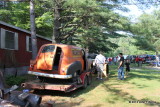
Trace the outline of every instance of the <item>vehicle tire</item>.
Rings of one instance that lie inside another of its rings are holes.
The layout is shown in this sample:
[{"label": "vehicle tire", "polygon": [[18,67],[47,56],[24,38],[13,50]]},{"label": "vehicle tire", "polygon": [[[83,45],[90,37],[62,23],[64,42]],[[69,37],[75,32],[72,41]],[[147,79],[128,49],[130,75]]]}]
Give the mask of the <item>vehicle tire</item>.
[{"label": "vehicle tire", "polygon": [[89,74],[87,84],[90,85],[92,81],[92,74]]},{"label": "vehicle tire", "polygon": [[88,82],[88,78],[89,77],[85,76],[84,83],[82,88],[85,89],[87,88]]}]

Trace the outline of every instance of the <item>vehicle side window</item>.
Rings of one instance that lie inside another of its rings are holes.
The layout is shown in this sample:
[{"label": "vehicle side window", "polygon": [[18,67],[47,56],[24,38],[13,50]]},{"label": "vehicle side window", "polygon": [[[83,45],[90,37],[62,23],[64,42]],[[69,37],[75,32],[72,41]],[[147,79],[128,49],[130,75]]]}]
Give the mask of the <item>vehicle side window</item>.
[{"label": "vehicle side window", "polygon": [[48,45],[50,46],[45,46],[42,51],[42,53],[51,52],[53,52],[55,48],[55,46],[53,45]]}]

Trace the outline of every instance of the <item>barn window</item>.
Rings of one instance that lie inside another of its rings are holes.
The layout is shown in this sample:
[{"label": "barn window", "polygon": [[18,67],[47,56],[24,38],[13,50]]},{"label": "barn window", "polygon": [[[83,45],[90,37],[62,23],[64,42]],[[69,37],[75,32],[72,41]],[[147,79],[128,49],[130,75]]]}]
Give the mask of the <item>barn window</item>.
[{"label": "barn window", "polygon": [[14,32],[6,30],[1,28],[0,37],[1,45],[0,43],[1,48],[7,49],[18,50],[18,34]]},{"label": "barn window", "polygon": [[6,31],[5,40],[5,48],[14,49],[15,47],[15,34],[12,32]]},{"label": "barn window", "polygon": [[30,51],[31,53],[32,49],[31,37],[27,36],[26,37],[26,51]]}]

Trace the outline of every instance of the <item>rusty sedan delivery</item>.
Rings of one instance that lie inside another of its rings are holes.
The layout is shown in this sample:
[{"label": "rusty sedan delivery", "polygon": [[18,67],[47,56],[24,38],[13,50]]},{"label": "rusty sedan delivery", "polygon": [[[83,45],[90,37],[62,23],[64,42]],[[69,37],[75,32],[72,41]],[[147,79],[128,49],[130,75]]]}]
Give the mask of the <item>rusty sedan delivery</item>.
[{"label": "rusty sedan delivery", "polygon": [[52,78],[65,79],[75,78],[79,75],[85,71],[86,71],[91,68],[91,64],[92,62],[87,60],[85,51],[81,48],[75,46],[60,44],[45,44],[47,45],[43,45],[40,49],[39,52],[35,61],[31,61],[31,64],[28,73],[34,75],[38,76],[41,80],[44,77]]}]

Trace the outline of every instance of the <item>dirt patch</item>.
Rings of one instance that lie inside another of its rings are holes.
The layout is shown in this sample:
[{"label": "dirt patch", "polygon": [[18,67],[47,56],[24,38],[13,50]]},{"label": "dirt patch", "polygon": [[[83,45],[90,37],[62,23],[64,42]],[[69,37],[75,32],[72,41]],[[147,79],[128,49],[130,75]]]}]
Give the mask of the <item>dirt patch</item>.
[{"label": "dirt patch", "polygon": [[67,107],[78,106],[85,100],[81,98],[64,97],[52,96],[42,96],[42,102],[53,101],[56,103],[54,105],[57,107]]}]

